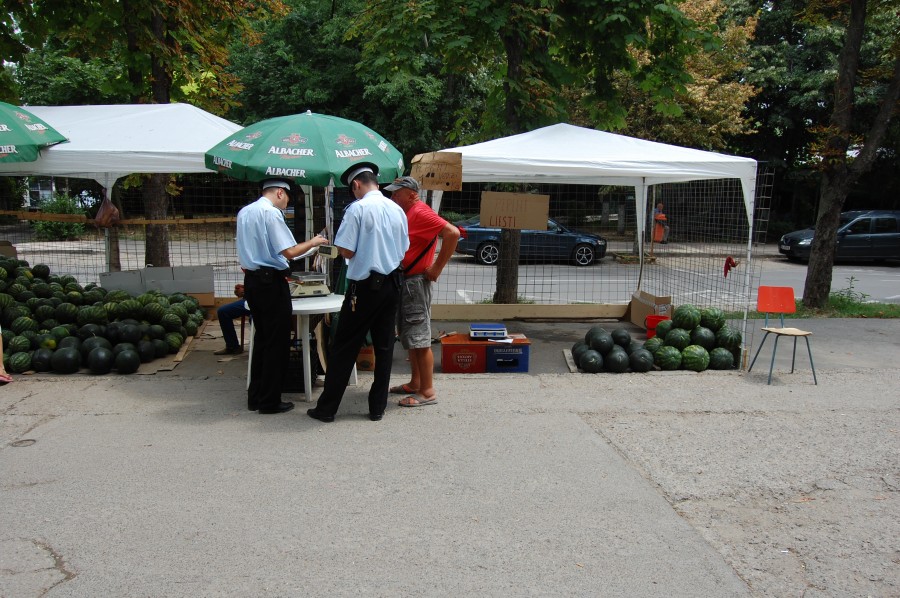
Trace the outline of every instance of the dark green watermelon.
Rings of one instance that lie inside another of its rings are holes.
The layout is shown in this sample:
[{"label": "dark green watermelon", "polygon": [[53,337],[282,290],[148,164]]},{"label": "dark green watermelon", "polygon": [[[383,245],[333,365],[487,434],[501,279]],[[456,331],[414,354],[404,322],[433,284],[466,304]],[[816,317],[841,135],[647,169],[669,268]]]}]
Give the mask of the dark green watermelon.
[{"label": "dark green watermelon", "polygon": [[578,364],[582,355],[591,348],[583,341],[578,341],[572,346],[571,350],[573,361]]},{"label": "dark green watermelon", "polygon": [[732,353],[729,349],[722,347],[716,347],[709,352],[709,369],[718,370],[726,370],[734,368],[734,357]]},{"label": "dark green watermelon", "polygon": [[629,354],[629,365],[632,371],[640,373],[648,372],[652,370],[654,365],[654,357],[652,353],[645,349],[639,349]]},{"label": "dark green watermelon", "polygon": [[12,353],[9,357],[9,370],[14,373],[22,373],[31,369],[31,351],[24,351],[22,352],[18,352]]},{"label": "dark green watermelon", "polygon": [[81,343],[81,339],[75,336],[68,336],[59,340],[57,344],[57,351],[61,348],[75,348],[76,350],[80,349]]},{"label": "dark green watermelon", "polygon": [[94,337],[89,337],[83,340],[80,348],[80,352],[84,363],[86,363],[88,357],[93,350],[98,347],[107,349],[111,351],[112,347],[111,343],[106,338],[98,336],[92,336]]},{"label": "dark green watermelon", "polygon": [[592,349],[605,356],[615,345],[615,343],[610,333],[609,333],[602,329],[593,333],[589,333],[588,339],[588,343]]},{"label": "dark green watermelon", "polygon": [[681,351],[691,343],[690,333],[686,330],[681,328],[672,328],[666,335],[664,340],[665,345],[672,346]]},{"label": "dark green watermelon", "polygon": [[604,369],[609,372],[618,373],[623,373],[627,371],[629,367],[629,356],[620,346],[616,345],[604,357]]},{"label": "dark green watermelon", "polygon": [[699,309],[693,305],[689,304],[684,304],[677,307],[672,314],[673,327],[682,328],[686,330],[691,330],[700,324],[701,315]]},{"label": "dark green watermelon", "polygon": [[21,335],[17,335],[3,345],[9,354],[28,351],[31,350],[31,341],[28,337]]},{"label": "dark green watermelon", "polygon": [[157,358],[165,357],[169,352],[169,347],[166,341],[162,339],[157,339],[155,338],[150,341],[153,345],[156,359]]},{"label": "dark green watermelon", "polygon": [[660,369],[669,371],[678,369],[681,365],[682,355],[680,350],[673,346],[663,345],[654,355],[654,362]]},{"label": "dark green watermelon", "polygon": [[661,321],[657,323],[655,330],[655,336],[660,338],[664,340],[669,331],[674,327],[671,319],[667,319]]},{"label": "dark green watermelon", "polygon": [[700,325],[711,330],[715,333],[725,324],[725,316],[723,311],[714,307],[707,307],[700,310],[701,318]]},{"label": "dark green watermelon", "polygon": [[604,360],[602,356],[597,350],[589,349],[583,353],[579,365],[580,369],[588,373],[598,373],[603,370]]},{"label": "dark green watermelon", "polygon": [[741,346],[742,336],[739,330],[727,324],[721,327],[716,333],[716,340],[717,346],[732,350],[736,349]]},{"label": "dark green watermelon", "polygon": [[[56,349],[51,358],[51,365],[54,372],[61,374],[71,374],[79,371],[81,363],[81,356],[77,348],[71,347],[64,347]],[[73,338],[77,341],[78,339],[74,337],[66,337]]]},{"label": "dark green watermelon", "polygon": [[112,349],[114,355],[117,355],[124,350],[138,351],[135,344],[128,342],[120,342],[115,345]]},{"label": "dark green watermelon", "polygon": [[131,374],[137,371],[141,363],[139,354],[135,351],[129,350],[125,350],[115,356],[115,368],[119,374]]},{"label": "dark green watermelon", "polygon": [[90,323],[82,326],[78,329],[76,335],[82,340],[92,337],[100,336],[101,330],[100,326],[96,324]]},{"label": "dark green watermelon", "polygon": [[147,363],[153,361],[156,356],[153,342],[148,340],[142,340],[138,343],[137,350],[142,363]]},{"label": "dark green watermelon", "polygon": [[141,340],[142,334],[139,325],[128,324],[120,327],[120,341],[131,343],[135,345]]},{"label": "dark green watermelon", "polygon": [[705,348],[699,345],[688,345],[682,352],[682,360],[681,367],[688,370],[699,372],[706,370],[708,366],[710,358],[709,354]]},{"label": "dark green watermelon", "polygon": [[664,344],[664,340],[660,336],[656,336],[651,338],[644,342],[643,347],[644,349],[648,350],[651,354],[655,354],[658,349]]},{"label": "dark green watermelon", "polygon": [[631,341],[631,336],[629,332],[623,328],[616,328],[610,333],[612,337],[615,344],[623,348],[627,348]]},{"label": "dark green watermelon", "polygon": [[694,328],[691,332],[691,344],[699,345],[708,350],[710,350],[716,346],[716,339],[715,334],[712,330],[701,325]]},{"label": "dark green watermelon", "polygon": [[114,356],[112,350],[99,346],[90,351],[87,357],[86,364],[92,374],[101,375],[108,374],[112,369],[114,361]]},{"label": "dark green watermelon", "polygon": [[33,352],[31,360],[31,366],[34,371],[39,372],[47,372],[52,370],[51,359],[53,354],[53,350],[45,348],[39,348]]},{"label": "dark green watermelon", "polygon": [[627,347],[625,347],[626,353],[630,355],[635,351],[644,348],[644,343],[636,339],[632,339]]}]

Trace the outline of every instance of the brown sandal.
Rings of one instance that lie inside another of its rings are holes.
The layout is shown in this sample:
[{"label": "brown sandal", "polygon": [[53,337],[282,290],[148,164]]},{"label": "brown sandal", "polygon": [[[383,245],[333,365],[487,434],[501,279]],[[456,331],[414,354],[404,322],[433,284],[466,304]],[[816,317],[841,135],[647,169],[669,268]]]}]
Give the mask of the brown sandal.
[{"label": "brown sandal", "polygon": [[398,405],[402,407],[418,407],[422,406],[433,405],[437,403],[436,397],[426,398],[424,397],[420,398],[414,395],[409,395],[399,401]]}]

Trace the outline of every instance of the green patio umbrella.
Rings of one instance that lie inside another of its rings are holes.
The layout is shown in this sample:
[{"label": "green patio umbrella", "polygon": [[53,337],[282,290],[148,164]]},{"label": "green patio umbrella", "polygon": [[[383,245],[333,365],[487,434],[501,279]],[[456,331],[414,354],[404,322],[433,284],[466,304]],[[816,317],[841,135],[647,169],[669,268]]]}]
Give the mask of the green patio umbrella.
[{"label": "green patio umbrella", "polygon": [[59,143],[69,140],[41,119],[24,109],[4,102],[0,102],[0,163],[31,162],[37,160],[41,149]]},{"label": "green patio umbrella", "polygon": [[360,123],[342,118],[308,112],[264,120],[233,133],[205,153],[206,168],[243,180],[258,181],[269,178],[289,179],[300,185],[327,186],[332,180],[336,186],[343,186],[338,177],[349,168],[357,163],[375,163],[379,168],[379,181],[388,182],[403,174],[404,166],[402,154],[380,135]]}]

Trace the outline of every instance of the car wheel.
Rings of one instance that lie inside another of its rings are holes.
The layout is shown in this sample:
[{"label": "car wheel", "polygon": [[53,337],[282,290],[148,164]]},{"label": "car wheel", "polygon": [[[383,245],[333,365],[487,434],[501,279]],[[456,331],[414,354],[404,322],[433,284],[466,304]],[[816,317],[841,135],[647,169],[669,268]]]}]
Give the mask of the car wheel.
[{"label": "car wheel", "polygon": [[576,245],[573,255],[573,261],[576,266],[590,266],[595,260],[595,254],[594,250],[590,245],[584,244]]},{"label": "car wheel", "polygon": [[488,265],[495,265],[499,260],[499,245],[493,242],[486,242],[479,246],[476,253],[476,261],[481,264]]}]

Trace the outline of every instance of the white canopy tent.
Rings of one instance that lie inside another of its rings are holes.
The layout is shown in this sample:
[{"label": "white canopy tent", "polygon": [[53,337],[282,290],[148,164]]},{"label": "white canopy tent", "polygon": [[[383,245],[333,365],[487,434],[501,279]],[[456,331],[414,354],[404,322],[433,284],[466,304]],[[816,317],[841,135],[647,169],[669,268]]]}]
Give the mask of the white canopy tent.
[{"label": "white canopy tent", "polygon": [[186,103],[164,104],[64,106],[28,106],[29,110],[50,124],[68,138],[71,142],[44,149],[36,162],[0,165],[0,175],[16,176],[37,175],[92,179],[98,181],[108,192],[118,179],[134,173],[190,173],[209,172],[204,163],[204,154],[212,146],[242,127]]},{"label": "white canopy tent", "polygon": [[708,179],[740,179],[748,219],[752,224],[757,164],[755,160],[669,145],[561,123],[521,134],[472,145],[444,149],[462,154],[463,182],[516,182],[634,186],[639,236],[642,240],[646,220],[647,190],[650,185]]}]

